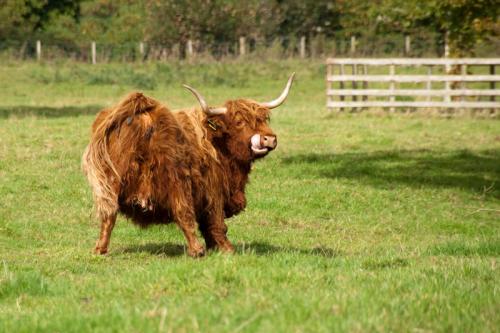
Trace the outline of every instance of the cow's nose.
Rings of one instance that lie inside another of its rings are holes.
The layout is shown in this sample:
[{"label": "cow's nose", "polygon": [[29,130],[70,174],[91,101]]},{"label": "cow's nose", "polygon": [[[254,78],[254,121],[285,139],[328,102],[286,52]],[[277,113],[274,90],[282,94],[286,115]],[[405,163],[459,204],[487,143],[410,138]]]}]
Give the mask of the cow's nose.
[{"label": "cow's nose", "polygon": [[262,139],[262,146],[271,149],[275,149],[277,145],[277,140],[276,136],[272,135],[268,135],[270,136],[263,136]]}]

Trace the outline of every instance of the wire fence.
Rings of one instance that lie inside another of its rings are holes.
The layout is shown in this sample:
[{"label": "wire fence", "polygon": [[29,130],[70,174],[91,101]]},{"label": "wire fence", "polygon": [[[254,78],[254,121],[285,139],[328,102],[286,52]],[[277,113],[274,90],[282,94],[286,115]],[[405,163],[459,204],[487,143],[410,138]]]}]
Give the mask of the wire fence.
[{"label": "wire fence", "polygon": [[[112,43],[105,41],[82,41],[29,38],[25,40],[8,40],[0,41],[0,56],[21,60],[30,60],[37,59],[41,60],[68,59],[86,62],[100,62],[121,61],[125,62],[142,61],[168,61],[178,59],[210,59],[219,60],[225,58],[235,58],[242,57],[264,59],[275,59],[299,57],[303,58],[348,57],[441,57],[444,53],[444,43],[440,34],[430,34],[407,36],[399,34],[391,34],[367,36],[349,36],[329,37],[321,35],[310,38],[303,36],[284,36],[262,40],[242,37],[237,40],[225,41],[213,41],[187,40],[176,43],[164,44],[149,42],[128,42]],[[484,41],[478,44],[474,55],[480,57],[499,57],[500,39],[496,37]]]}]

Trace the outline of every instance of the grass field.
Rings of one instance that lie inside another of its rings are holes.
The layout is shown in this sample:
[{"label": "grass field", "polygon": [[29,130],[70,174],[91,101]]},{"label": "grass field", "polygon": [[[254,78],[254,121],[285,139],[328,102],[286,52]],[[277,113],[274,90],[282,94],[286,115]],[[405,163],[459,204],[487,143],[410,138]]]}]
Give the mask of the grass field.
[{"label": "grass field", "polygon": [[[108,65],[4,63],[0,69],[0,332],[340,332],[500,332],[500,120],[465,116],[446,118],[433,115],[375,113],[328,115],[325,110],[324,66],[315,62],[279,62],[176,65]],[[277,151],[255,164],[248,190],[248,209],[229,221],[229,237],[235,244],[238,252],[232,256],[213,253],[197,261],[186,256],[182,233],[173,225],[138,230],[121,217],[113,233],[109,256],[96,256],[91,252],[98,233],[98,223],[92,215],[91,193],[80,170],[80,157],[88,140],[90,124],[100,107],[115,103],[130,90],[139,89],[177,109],[197,104],[180,83],[192,84],[215,105],[229,98],[248,97],[260,100],[275,98],[291,71],[297,71],[297,82],[287,103],[273,113],[272,126],[280,138]]]}]

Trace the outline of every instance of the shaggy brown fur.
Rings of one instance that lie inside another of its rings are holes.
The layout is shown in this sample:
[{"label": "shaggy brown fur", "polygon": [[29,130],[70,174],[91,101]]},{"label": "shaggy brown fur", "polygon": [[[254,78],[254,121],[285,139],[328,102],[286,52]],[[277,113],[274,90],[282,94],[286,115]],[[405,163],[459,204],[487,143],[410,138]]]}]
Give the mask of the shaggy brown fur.
[{"label": "shaggy brown fur", "polygon": [[93,125],[90,142],[83,155],[82,164],[93,192],[96,210],[101,222],[101,231],[95,250],[100,254],[106,253],[117,213],[121,212],[142,228],[151,224],[176,222],[183,231],[188,243],[188,253],[192,256],[201,256],[205,251],[195,235],[197,225],[205,240],[207,248],[216,248],[226,251],[233,251],[233,247],[226,236],[227,228],[224,222],[224,217],[230,217],[242,211],[246,207],[245,190],[252,163],[257,157],[250,148],[250,139],[255,133],[275,137],[268,125],[270,110],[250,100],[228,101],[225,105],[228,110],[225,114],[208,117],[200,110],[184,110],[173,112],[159,102],[140,93],[132,93],[116,106],[100,111]]}]

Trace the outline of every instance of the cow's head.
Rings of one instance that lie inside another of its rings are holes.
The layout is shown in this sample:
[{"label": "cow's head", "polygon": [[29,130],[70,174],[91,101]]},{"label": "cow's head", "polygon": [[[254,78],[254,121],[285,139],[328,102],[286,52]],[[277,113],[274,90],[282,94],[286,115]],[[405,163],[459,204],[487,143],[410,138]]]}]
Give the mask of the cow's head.
[{"label": "cow's head", "polygon": [[290,77],[284,90],[278,98],[270,102],[263,103],[245,99],[231,100],[227,101],[223,107],[209,107],[202,95],[192,88],[186,85],[183,85],[192,92],[198,100],[202,109],[207,116],[206,123],[211,138],[215,145],[221,150],[237,160],[244,162],[251,161],[255,159],[263,157],[277,147],[277,137],[269,126],[269,122],[271,110],[281,105],[287,97],[292,84],[295,72]]}]

